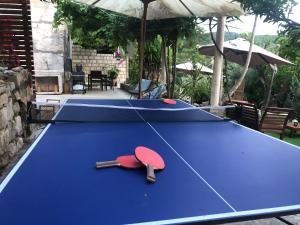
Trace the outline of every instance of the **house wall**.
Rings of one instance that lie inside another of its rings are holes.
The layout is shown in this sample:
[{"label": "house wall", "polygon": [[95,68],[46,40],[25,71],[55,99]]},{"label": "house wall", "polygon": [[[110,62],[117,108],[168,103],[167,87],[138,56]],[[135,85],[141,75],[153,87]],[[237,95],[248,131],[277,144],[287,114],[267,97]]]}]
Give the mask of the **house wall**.
[{"label": "house wall", "polygon": [[67,31],[66,26],[60,26],[57,28],[53,27],[54,16],[56,9],[54,4],[37,0],[31,0],[32,29],[33,41],[34,63],[35,70],[51,70],[64,71],[65,44],[65,40],[67,37]]},{"label": "house wall", "polygon": [[114,58],[113,59],[113,54],[97,54],[97,51],[93,49],[85,49],[80,46],[76,45],[73,45],[72,52],[72,66],[74,71],[75,71],[76,65],[82,65],[83,66],[83,70],[85,74],[89,74],[91,70],[99,70],[103,72],[104,74],[111,68],[115,65],[119,71],[119,74],[117,80],[119,86],[120,83],[124,83],[128,76],[128,64],[126,59],[122,59],[119,61]]}]

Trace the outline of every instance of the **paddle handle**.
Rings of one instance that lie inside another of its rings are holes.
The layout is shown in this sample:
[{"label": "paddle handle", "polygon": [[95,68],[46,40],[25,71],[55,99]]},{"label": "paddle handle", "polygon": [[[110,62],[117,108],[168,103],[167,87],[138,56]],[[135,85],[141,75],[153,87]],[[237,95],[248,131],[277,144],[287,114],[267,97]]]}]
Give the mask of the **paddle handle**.
[{"label": "paddle handle", "polygon": [[148,164],[147,167],[147,181],[154,183],[156,180],[156,179],[153,166],[152,166]]},{"label": "paddle handle", "polygon": [[97,162],[96,161],[96,166],[97,170],[99,168],[105,168],[109,167],[118,166],[120,165],[118,161],[115,160],[113,161]]}]

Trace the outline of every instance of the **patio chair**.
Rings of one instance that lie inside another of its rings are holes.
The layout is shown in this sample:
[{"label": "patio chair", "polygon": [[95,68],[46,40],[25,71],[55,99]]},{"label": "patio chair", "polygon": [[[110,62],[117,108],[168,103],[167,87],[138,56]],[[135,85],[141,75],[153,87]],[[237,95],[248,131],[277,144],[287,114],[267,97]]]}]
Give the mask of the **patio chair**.
[{"label": "patio chair", "polygon": [[259,130],[259,115],[258,110],[255,104],[247,103],[243,103],[241,106],[241,111],[240,124],[255,130]]},{"label": "patio chair", "polygon": [[270,132],[277,133],[280,135],[280,139],[283,139],[285,130],[288,120],[294,110],[287,108],[268,107],[264,113],[259,127],[259,130],[264,133],[265,132]]},{"label": "patio chair", "polygon": [[114,92],[113,81],[108,75],[102,75],[101,80],[101,86],[103,91],[105,87],[106,92],[107,91],[107,87],[109,86],[111,90],[112,89]]},{"label": "patio chair", "polygon": [[241,105],[235,103],[231,101],[226,101],[225,103],[225,107],[226,106],[238,105],[236,107],[232,108],[226,108],[225,113],[225,115],[229,118],[238,122],[239,123],[240,123],[241,113]]},{"label": "patio chair", "polygon": [[[141,86],[142,95],[147,94],[145,93],[149,92],[149,90],[151,86],[152,80],[142,79],[142,88]],[[130,100],[133,96],[137,96],[139,93],[139,85],[138,83],[135,87],[135,89],[131,90],[129,90],[130,95],[131,93]]]},{"label": "patio chair", "polygon": [[166,85],[164,84],[160,84],[162,85],[159,85],[145,95],[143,98],[148,99],[157,99],[161,98],[161,96],[165,91],[166,93]]},{"label": "patio chair", "polygon": [[255,130],[259,130],[259,117],[258,110],[255,104],[250,103],[246,101],[239,101],[234,100],[226,102],[226,105],[236,105],[238,106],[234,108],[230,108],[226,109],[226,116],[234,120],[235,120],[240,124]]},{"label": "patio chair", "polygon": [[93,83],[99,83],[99,87],[100,85],[102,89],[101,77],[102,79],[102,71],[90,71],[90,74],[88,74],[88,89],[92,89],[93,85]]},{"label": "patio chair", "polygon": [[86,92],[85,76],[84,72],[72,72],[71,77],[71,93],[74,94],[76,92],[82,92],[84,95]]}]

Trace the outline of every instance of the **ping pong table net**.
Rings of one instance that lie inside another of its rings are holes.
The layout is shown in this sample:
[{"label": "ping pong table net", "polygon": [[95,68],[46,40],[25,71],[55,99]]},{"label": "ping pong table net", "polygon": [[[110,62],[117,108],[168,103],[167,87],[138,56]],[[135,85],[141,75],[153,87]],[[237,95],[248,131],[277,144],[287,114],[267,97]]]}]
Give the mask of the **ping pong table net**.
[{"label": "ping pong table net", "polygon": [[195,107],[187,104],[181,105],[169,106],[167,105],[163,107],[155,105],[150,107],[146,104],[124,105],[119,105],[115,104],[111,105],[107,104],[103,105],[95,104],[67,103],[63,104],[57,103],[32,102],[28,109],[27,119],[28,123],[91,123],[114,122],[221,122],[233,120],[238,113],[238,109],[236,106],[202,107]]}]

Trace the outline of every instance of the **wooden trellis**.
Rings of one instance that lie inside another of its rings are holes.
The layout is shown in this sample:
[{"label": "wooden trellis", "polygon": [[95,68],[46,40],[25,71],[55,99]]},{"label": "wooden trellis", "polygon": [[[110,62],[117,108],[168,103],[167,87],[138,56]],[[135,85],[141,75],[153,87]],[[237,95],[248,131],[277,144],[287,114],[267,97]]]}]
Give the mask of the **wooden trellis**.
[{"label": "wooden trellis", "polygon": [[9,66],[7,67],[21,66],[27,69],[32,73],[34,69],[33,54],[32,38],[31,17],[30,4],[30,0],[1,0],[0,3],[0,63]]}]

